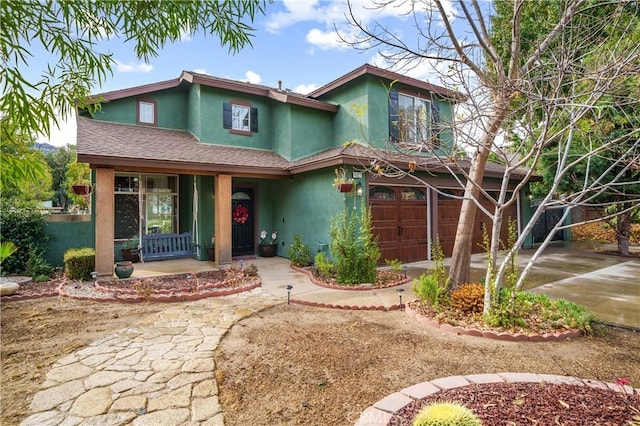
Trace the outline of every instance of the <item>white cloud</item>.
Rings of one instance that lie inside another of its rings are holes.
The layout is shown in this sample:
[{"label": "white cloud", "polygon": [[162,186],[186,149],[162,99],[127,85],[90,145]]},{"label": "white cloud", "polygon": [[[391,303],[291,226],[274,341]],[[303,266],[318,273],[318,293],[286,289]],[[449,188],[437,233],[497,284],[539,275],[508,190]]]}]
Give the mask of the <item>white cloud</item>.
[{"label": "white cloud", "polygon": [[260,75],[250,70],[245,73],[245,77],[248,82],[254,84],[258,84],[260,83],[262,79]]},{"label": "white cloud", "polygon": [[191,70],[195,73],[202,74],[208,74],[207,70],[203,68],[198,68]]},{"label": "white cloud", "polygon": [[305,95],[317,89],[317,85],[313,84],[304,85],[304,84],[299,85],[294,88],[294,92],[298,93],[305,94]]},{"label": "white cloud", "polygon": [[310,44],[322,50],[328,50],[332,49],[345,50],[350,46],[344,43],[339,37],[335,31],[323,31],[315,28],[310,30],[306,36],[306,41]]},{"label": "white cloud", "polygon": [[153,69],[153,65],[142,62],[138,63],[124,63],[118,60],[115,60],[118,72],[129,73],[150,73]]}]

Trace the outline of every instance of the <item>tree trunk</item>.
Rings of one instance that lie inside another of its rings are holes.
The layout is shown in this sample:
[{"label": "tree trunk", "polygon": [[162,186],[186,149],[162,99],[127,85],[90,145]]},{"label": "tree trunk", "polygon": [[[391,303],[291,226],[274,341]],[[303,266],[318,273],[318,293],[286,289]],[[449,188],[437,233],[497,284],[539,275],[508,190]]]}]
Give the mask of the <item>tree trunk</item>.
[{"label": "tree trunk", "polygon": [[620,255],[627,256],[630,254],[630,246],[631,216],[631,212],[625,212],[617,218],[616,229],[616,236],[618,247],[618,251]]},{"label": "tree trunk", "polygon": [[482,183],[487,160],[497,132],[507,114],[507,110],[504,100],[498,103],[486,133],[481,144],[472,160],[467,183],[465,189],[465,194],[462,204],[451,261],[450,274],[450,289],[454,289],[461,284],[468,283],[470,279],[470,265],[473,240],[473,230],[477,208],[475,202],[479,195],[479,189]]}]

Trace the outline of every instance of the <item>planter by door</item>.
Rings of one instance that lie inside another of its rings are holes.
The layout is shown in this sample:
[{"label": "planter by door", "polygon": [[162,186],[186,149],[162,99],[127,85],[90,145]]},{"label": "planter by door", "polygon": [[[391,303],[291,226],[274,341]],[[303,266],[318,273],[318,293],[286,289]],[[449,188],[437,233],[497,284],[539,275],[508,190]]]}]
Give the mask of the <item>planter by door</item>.
[{"label": "planter by door", "polygon": [[339,192],[344,193],[348,193],[352,191],[353,187],[353,183],[340,183],[342,184],[337,184],[337,188]]},{"label": "planter by door", "polygon": [[115,274],[116,272],[117,277],[121,279],[128,278],[132,275],[134,268],[133,263],[130,261],[124,261],[120,262],[117,262],[115,269]]},{"label": "planter by door", "polygon": [[273,257],[277,255],[278,244],[264,244],[258,246],[259,248],[259,256],[264,257]]}]

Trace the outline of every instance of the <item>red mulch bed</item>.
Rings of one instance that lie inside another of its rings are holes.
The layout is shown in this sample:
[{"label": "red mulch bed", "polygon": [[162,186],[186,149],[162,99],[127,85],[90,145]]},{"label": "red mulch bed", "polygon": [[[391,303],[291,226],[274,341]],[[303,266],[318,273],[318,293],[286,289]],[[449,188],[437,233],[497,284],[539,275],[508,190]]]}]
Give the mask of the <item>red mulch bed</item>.
[{"label": "red mulch bed", "polygon": [[597,388],[580,385],[561,385],[545,383],[497,383],[493,384],[476,384],[439,392],[434,395],[410,404],[395,415],[390,422],[390,426],[410,426],[414,417],[422,407],[432,402],[457,401],[473,411],[482,421],[483,426],[506,425],[561,425],[565,426],[602,425],[624,425],[633,419],[640,422],[640,395],[617,392],[607,388]]}]

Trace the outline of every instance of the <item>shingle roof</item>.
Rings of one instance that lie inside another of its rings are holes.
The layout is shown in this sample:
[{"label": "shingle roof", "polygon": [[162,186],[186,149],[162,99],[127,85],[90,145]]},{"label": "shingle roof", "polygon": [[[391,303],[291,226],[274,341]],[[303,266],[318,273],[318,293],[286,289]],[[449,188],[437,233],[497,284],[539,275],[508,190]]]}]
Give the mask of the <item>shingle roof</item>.
[{"label": "shingle roof", "polygon": [[[299,160],[289,161],[271,151],[201,143],[190,132],[145,126],[107,122],[78,116],[77,148],[78,160],[99,166],[107,166],[123,168],[153,169],[189,173],[230,173],[236,176],[271,177],[288,177],[295,174],[343,164],[368,166],[373,158],[381,158],[381,151],[358,144],[353,144],[333,148]],[[404,168],[411,162],[416,161],[418,170],[427,170],[434,173],[448,173],[447,169],[438,158],[420,157],[399,152],[384,152],[384,159]],[[501,177],[504,170],[502,166],[487,162],[485,176],[490,177]],[[448,164],[452,170],[469,170],[470,161],[465,159]],[[522,169],[514,173],[514,178],[523,177],[526,171]]]},{"label": "shingle roof", "polygon": [[270,151],[200,143],[190,132],[144,126],[123,124],[101,121],[83,117],[77,117],[77,149],[79,161],[101,165],[124,166],[155,167],[205,172],[216,172],[233,171],[238,174],[273,175],[285,176],[289,174],[287,170],[289,163],[286,159]]}]

